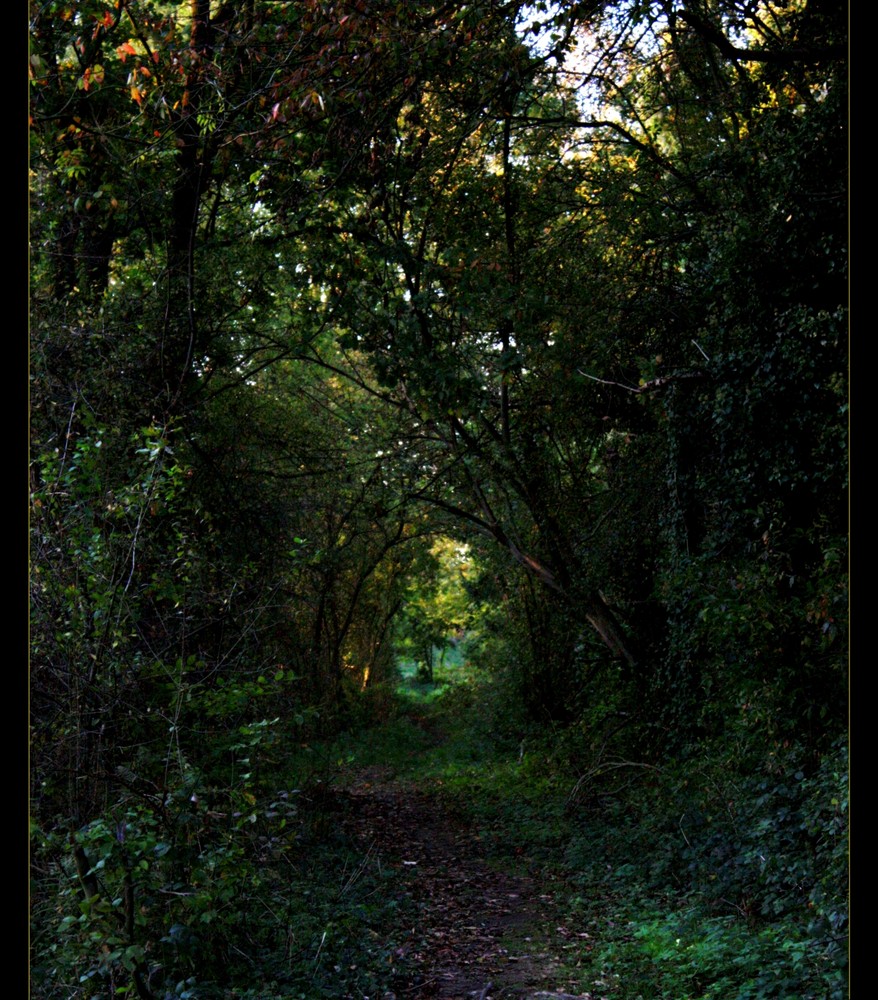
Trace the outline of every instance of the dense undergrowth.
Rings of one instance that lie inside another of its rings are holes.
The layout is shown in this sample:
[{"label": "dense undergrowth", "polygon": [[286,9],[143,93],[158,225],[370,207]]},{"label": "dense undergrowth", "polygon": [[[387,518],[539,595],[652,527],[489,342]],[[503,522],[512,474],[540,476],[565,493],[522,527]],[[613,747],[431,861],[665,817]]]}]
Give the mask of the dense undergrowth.
[{"label": "dense undergrowth", "polygon": [[[845,6],[820,0],[380,2],[197,2],[30,3],[30,746],[32,996],[39,998],[409,1000],[421,989],[413,943],[432,917],[368,838],[383,823],[389,857],[434,809],[473,884],[489,863],[551,890],[566,936],[557,949],[570,992],[612,1000],[834,1000],[846,992],[848,617],[848,44]],[[417,803],[395,827],[383,807]],[[445,923],[446,958],[461,943]]]},{"label": "dense undergrowth", "polygon": [[[434,799],[476,831],[492,865],[550,883],[571,942],[558,959],[585,995],[632,1000],[842,999],[846,987],[847,759],[843,741],[818,757],[795,745],[764,745],[755,732],[692,747],[658,767],[593,745],[586,723],[550,732],[521,723],[504,691],[454,662],[428,685],[406,670],[396,692],[381,699],[383,722],[367,727],[359,716],[332,741],[313,741],[279,721],[241,726],[233,753],[242,769],[222,794],[192,774],[160,811],[135,794],[113,823],[95,822],[74,837],[75,851],[87,854],[90,869],[77,874],[60,835],[35,830],[35,878],[57,882],[54,906],[34,913],[33,997],[131,996],[148,974],[153,995],[184,998],[385,997],[408,982],[403,944],[419,931],[419,909],[380,857],[349,836],[347,785],[370,769]],[[136,945],[122,945],[122,916],[132,898],[135,902]]]},{"label": "dense undergrowth", "polygon": [[[592,744],[585,724],[548,735],[536,732],[515,746],[509,733],[495,732],[488,755],[472,763],[472,713],[448,710],[451,755],[438,776],[445,794],[490,830],[498,856],[511,863],[529,862],[539,871],[561,875],[569,893],[567,904],[572,932],[586,934],[589,947],[570,957],[586,990],[629,998],[683,1000],[782,998],[840,998],[847,995],[847,743],[840,740],[821,756],[788,742],[765,744],[757,733],[742,731],[731,738],[692,745],[660,767],[627,759]],[[482,694],[469,706],[481,716]],[[503,713],[498,705],[494,719],[502,731]]]}]

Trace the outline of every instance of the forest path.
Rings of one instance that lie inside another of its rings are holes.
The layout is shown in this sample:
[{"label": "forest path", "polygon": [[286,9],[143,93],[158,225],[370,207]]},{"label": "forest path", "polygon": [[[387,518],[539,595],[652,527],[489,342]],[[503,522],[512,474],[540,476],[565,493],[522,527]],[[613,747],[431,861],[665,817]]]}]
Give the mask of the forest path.
[{"label": "forest path", "polygon": [[512,871],[525,865],[502,863],[472,823],[454,813],[439,793],[394,776],[391,768],[374,765],[352,769],[337,793],[347,798],[343,812],[347,835],[362,844],[362,855],[394,871],[400,895],[414,902],[420,918],[396,956],[411,970],[405,987],[385,996],[384,1000],[471,1000],[535,1000],[539,998],[591,1000],[588,994],[566,992],[559,952],[570,946],[558,921],[552,887],[539,876]]}]

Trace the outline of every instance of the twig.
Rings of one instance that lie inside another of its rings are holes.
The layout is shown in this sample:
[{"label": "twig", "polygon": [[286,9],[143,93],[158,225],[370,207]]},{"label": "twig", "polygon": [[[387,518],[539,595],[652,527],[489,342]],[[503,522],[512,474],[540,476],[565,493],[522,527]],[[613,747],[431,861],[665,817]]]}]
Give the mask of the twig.
[{"label": "twig", "polygon": [[684,814],[681,814],[680,820],[678,825],[682,835],[688,847],[691,849],[691,844],[686,835],[682,823]]},{"label": "twig", "polygon": [[661,767],[642,762],[627,761],[621,758],[604,761],[599,755],[599,762],[577,779],[567,798],[568,802],[572,803],[576,801],[582,787],[592,780],[605,775],[612,771],[626,767],[647,769],[661,772]]},{"label": "twig", "polygon": [[344,895],[356,882],[362,875],[366,868],[376,846],[376,842],[374,838],[362,860],[357,867],[346,880],[341,889],[340,895]]},{"label": "twig", "polygon": [[702,371],[678,372],[656,378],[637,387],[630,386],[620,382],[602,379],[581,370],[577,369],[578,373],[585,377],[602,384],[617,386],[635,394],[640,394],[672,384],[684,381],[701,381],[707,378],[706,374]]},{"label": "twig", "polygon": [[416,990],[420,990],[424,987],[433,983],[437,981],[435,976],[434,978],[426,980],[413,986],[399,991],[401,993],[410,993]]},{"label": "twig", "polygon": [[66,462],[67,454],[76,407],[76,400],[74,399],[71,408],[67,428],[64,440],[64,448],[59,465],[59,469],[56,481],[56,485],[60,480],[63,473]]},{"label": "twig", "polygon": [[327,935],[325,930],[322,935],[321,940],[314,958],[314,964],[315,972],[319,962],[323,946]]},{"label": "twig", "polygon": [[583,376],[599,383],[603,384],[616,386],[638,394],[642,389],[635,387],[629,386],[619,382],[599,378],[581,370],[582,369],[577,369],[578,373]]},{"label": "twig", "polygon": [[710,361],[710,357],[707,354],[693,338],[691,342],[708,362]]}]

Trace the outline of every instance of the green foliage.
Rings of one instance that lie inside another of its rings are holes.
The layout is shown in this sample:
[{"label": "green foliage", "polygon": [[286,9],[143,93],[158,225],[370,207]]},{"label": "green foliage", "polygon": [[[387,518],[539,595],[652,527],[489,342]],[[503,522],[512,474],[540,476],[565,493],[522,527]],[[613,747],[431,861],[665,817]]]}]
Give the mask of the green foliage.
[{"label": "green foliage", "polygon": [[395,635],[398,650],[416,661],[420,679],[432,683],[436,655],[440,670],[450,655],[456,661],[460,660],[459,645],[466,640],[467,631],[475,624],[478,609],[471,604],[467,584],[477,573],[469,547],[450,538],[440,537],[433,542],[429,549],[418,553],[409,568],[407,593],[396,624]]},{"label": "green foliage", "polygon": [[[210,998],[236,994],[253,980],[253,963],[258,962],[266,996],[333,996],[336,989],[359,990],[386,988],[398,971],[389,958],[395,942],[375,930],[400,916],[389,879],[377,860],[357,854],[361,847],[345,838],[304,757],[286,759],[289,776],[300,769],[301,787],[279,787],[274,779],[279,744],[288,744],[295,733],[280,734],[276,721],[260,720],[231,733],[228,751],[234,766],[225,781],[189,767],[158,800],[134,773],[122,775],[130,785],[129,795],[110,814],[69,835],[33,828],[33,848],[40,867],[57,881],[56,906],[35,912],[34,928],[37,956],[32,968],[33,980],[49,991],[77,981],[77,996],[101,996],[126,984],[126,975],[139,970],[162,995]],[[72,843],[84,851],[87,861],[78,877],[72,861]],[[82,887],[94,879],[94,891],[83,894]]]},{"label": "green foliage", "polygon": [[[568,981],[579,983],[579,992],[600,991],[602,995],[677,998],[843,997],[846,991],[847,849],[847,747],[843,740],[819,755],[804,746],[767,741],[742,725],[733,739],[699,744],[657,767],[609,751],[624,746],[624,730],[598,744],[582,727],[557,730],[550,736],[535,726],[514,741],[500,728],[485,729],[479,718],[496,697],[495,724],[508,701],[502,686],[478,684],[451,687],[429,703],[417,702],[389,726],[343,740],[336,753],[341,781],[347,768],[383,766],[422,791],[429,788],[462,817],[491,859],[507,871],[522,868],[553,887],[570,944],[562,956]],[[439,730],[445,738],[437,747],[434,735]]]},{"label": "green foliage", "polygon": [[[622,794],[617,792],[600,807],[600,833],[581,812],[582,827],[570,840],[567,858],[575,871],[581,920],[600,943],[591,959],[592,965],[618,975],[620,992],[659,997],[842,997],[846,990],[847,849],[846,830],[846,745],[837,745],[814,765],[812,756],[800,747],[777,745],[759,760],[753,738],[744,734],[732,754],[719,744],[712,751],[700,745],[695,756],[678,760]],[[625,913],[625,921],[614,921],[613,914]]]},{"label": "green foliage", "polygon": [[[393,985],[394,896],[386,874],[347,843],[326,786],[381,718],[389,757],[412,770],[430,741],[390,695],[392,686],[456,738],[438,752],[426,776],[478,822],[500,857],[547,857],[564,844],[588,932],[600,937],[584,988],[648,997],[840,996],[845,937],[847,600],[846,25],[831,5],[718,2],[670,13],[663,5],[437,4],[196,4],[187,16],[153,0],[114,6],[91,2],[31,5],[31,657],[34,979],[46,995],[369,996]],[[467,711],[490,727],[477,735],[459,719]],[[350,748],[314,751],[341,731]]]}]

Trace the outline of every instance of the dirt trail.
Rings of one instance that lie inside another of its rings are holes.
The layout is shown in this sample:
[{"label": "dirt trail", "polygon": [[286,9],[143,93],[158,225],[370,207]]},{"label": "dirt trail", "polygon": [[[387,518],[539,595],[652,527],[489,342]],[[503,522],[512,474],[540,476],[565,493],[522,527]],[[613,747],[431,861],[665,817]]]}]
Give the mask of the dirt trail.
[{"label": "dirt trail", "polygon": [[[449,812],[435,797],[396,782],[381,767],[360,771],[343,793],[351,799],[345,822],[349,834],[363,843],[365,852],[377,854],[383,866],[396,869],[401,892],[411,895],[421,916],[408,945],[400,949],[399,959],[412,971],[408,984],[383,1000],[498,1000],[573,996],[563,992],[565,984],[553,955],[557,953],[556,927],[553,896],[533,878],[502,871],[489,861],[478,833]],[[586,994],[574,994],[578,1000],[590,1000]]]}]

